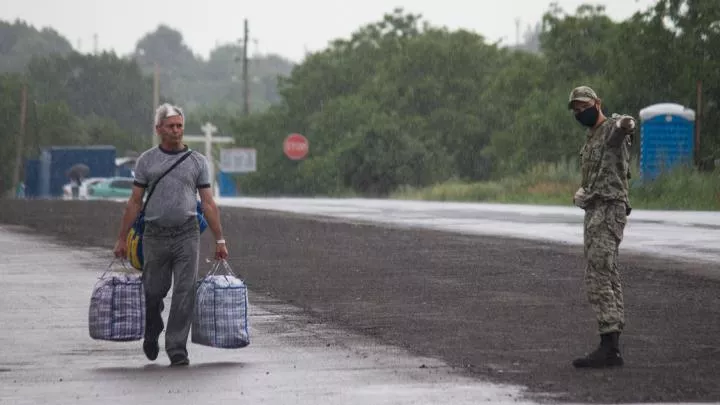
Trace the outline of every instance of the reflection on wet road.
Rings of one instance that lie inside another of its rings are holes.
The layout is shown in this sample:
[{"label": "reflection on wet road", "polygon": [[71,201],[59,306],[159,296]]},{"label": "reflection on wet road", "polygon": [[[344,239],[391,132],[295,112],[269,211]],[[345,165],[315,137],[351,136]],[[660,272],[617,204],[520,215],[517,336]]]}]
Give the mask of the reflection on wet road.
[{"label": "reflection on wet road", "polygon": [[[582,244],[583,211],[573,207],[464,203],[426,202],[414,201],[355,199],[235,198],[219,198],[220,205],[273,210],[406,226],[427,228],[473,234],[496,235],[573,244]],[[667,211],[645,211],[635,209],[629,219],[622,248],[642,253],[649,253],[662,256],[720,263],[720,213],[714,212]]]}]

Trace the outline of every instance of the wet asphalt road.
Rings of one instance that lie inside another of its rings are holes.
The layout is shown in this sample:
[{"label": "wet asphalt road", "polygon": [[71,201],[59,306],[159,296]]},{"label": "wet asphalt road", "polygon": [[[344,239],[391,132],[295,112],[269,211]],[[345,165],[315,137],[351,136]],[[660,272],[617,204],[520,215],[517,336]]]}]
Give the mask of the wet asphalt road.
[{"label": "wet asphalt road", "polygon": [[[220,198],[219,203],[225,206],[270,210],[372,223],[389,224],[398,227],[442,230],[473,235],[499,236],[575,245],[582,245],[582,227],[584,212],[578,207],[480,203],[416,201],[372,199],[282,198],[240,198]],[[662,211],[634,209],[630,215],[623,243],[623,250],[656,256],[720,264],[720,212]]]},{"label": "wet asphalt road", "polygon": [[[164,353],[153,363],[145,359],[139,342],[107,342],[91,340],[88,335],[87,314],[90,292],[99,275],[108,267],[107,250],[71,248],[22,229],[0,225],[0,273],[3,281],[0,285],[0,323],[4,326],[0,335],[0,402],[15,405],[78,404],[144,404],[159,405],[247,403],[286,404],[435,404],[449,399],[455,404],[474,404],[481,402],[508,404],[529,403],[521,400],[519,387],[499,386],[481,382],[455,372],[440,360],[418,357],[364,336],[337,329],[308,317],[294,308],[261,295],[253,296],[250,311],[251,346],[237,350],[212,349],[190,343],[188,348],[192,364],[187,368],[169,368]],[[41,249],[42,255],[27,254]]]},{"label": "wet asphalt road", "polygon": [[[716,266],[658,259],[636,254],[621,253],[621,269],[625,282],[628,328],[622,340],[627,364],[622,370],[578,371],[569,366],[571,359],[596,345],[592,315],[583,294],[581,250],[573,246],[497,237],[457,234],[420,229],[397,229],[387,226],[344,223],[342,219],[323,220],[238,208],[224,208],[222,214],[232,258],[240,266],[252,291],[302,308],[314,318],[406,349],[415,354],[436,357],[480,379],[527,386],[532,394],[552,393],[554,400],[598,403],[720,401],[720,324],[720,282]],[[112,202],[4,202],[0,223],[24,224],[78,245],[111,247],[122,206]],[[204,235],[205,246],[211,243],[210,235]]]}]

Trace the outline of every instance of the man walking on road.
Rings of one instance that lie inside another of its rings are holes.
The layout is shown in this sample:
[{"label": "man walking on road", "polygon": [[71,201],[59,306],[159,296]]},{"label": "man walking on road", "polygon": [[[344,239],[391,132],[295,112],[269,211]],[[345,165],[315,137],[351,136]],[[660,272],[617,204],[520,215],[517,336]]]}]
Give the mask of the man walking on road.
[{"label": "man walking on road", "polygon": [[619,338],[625,324],[622,285],[617,263],[619,246],[622,240],[630,209],[628,190],[630,150],[634,135],[635,121],[633,117],[614,114],[609,118],[604,115],[601,108],[601,101],[593,90],[585,85],[571,90],[568,108],[573,111],[577,120],[588,129],[586,141],[581,151],[582,183],[573,200],[575,205],[585,210],[584,229],[584,253],[587,260],[585,279],[588,299],[596,315],[601,342],[598,348],[586,356],[572,361],[576,368],[596,368],[620,366],[624,363],[619,346]]},{"label": "man walking on road", "polygon": [[[157,109],[155,116],[155,128],[161,144],[142,153],[136,162],[134,187],[123,216],[114,252],[117,258],[127,257],[126,238],[133,223],[143,206],[143,197],[148,186],[155,188],[146,208],[143,242],[144,263],[143,270],[143,282],[146,298],[146,328],[143,349],[148,359],[155,360],[159,353],[158,339],[164,327],[161,314],[164,308],[164,300],[172,285],[173,289],[165,341],[165,349],[172,365],[188,365],[189,361],[186,347],[194,309],[199,260],[199,226],[196,214],[197,194],[199,190],[202,207],[209,226],[216,239],[215,259],[225,259],[228,255],[219,218],[218,210],[213,198],[206,158],[183,144],[184,115],[180,107],[164,104]],[[189,156],[158,181],[159,177],[188,152]]]}]

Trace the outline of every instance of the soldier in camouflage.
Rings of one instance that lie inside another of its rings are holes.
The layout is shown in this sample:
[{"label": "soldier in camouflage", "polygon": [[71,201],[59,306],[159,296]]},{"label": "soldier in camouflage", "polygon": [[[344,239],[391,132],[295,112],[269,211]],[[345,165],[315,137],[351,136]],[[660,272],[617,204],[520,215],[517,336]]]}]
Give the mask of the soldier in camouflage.
[{"label": "soldier in camouflage", "polygon": [[594,352],[573,361],[574,366],[580,368],[596,368],[620,366],[624,363],[619,346],[619,338],[625,324],[622,285],[617,263],[619,246],[622,241],[627,218],[631,210],[628,193],[630,150],[634,135],[635,119],[630,116],[614,114],[608,118],[603,114],[600,100],[594,90],[586,86],[574,88],[570,94],[568,107],[582,125],[588,128],[587,138],[581,152],[582,183],[573,200],[575,205],[585,210],[584,227],[584,252],[586,260],[585,279],[588,299],[597,317],[600,345]]}]

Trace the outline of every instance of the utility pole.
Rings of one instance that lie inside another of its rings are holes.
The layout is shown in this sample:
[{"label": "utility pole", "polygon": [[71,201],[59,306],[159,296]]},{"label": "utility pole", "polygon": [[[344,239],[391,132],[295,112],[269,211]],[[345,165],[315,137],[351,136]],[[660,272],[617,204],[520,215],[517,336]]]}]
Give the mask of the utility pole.
[{"label": "utility pole", "polygon": [[516,28],[516,46],[519,47],[520,45],[520,26],[521,22],[520,18],[516,18],[515,20]]},{"label": "utility pole", "polygon": [[93,36],[93,44],[94,42],[93,49],[94,55],[97,55],[98,53],[98,35],[96,32]]},{"label": "utility pole", "polygon": [[9,192],[13,193],[20,182],[20,176],[23,158],[24,146],[25,130],[27,106],[27,84],[23,82],[21,94],[20,119],[20,130],[16,139],[16,148],[15,163],[13,172],[12,185],[13,189]]},{"label": "utility pole", "polygon": [[152,145],[156,146],[160,143],[157,135],[155,132],[154,116],[155,112],[159,106],[159,66],[156,61],[154,66],[153,83],[153,116],[152,133],[151,131]]},{"label": "utility pole", "polygon": [[244,26],[243,49],[243,69],[242,73],[243,75],[243,83],[244,93],[243,97],[244,105],[244,115],[247,117],[249,114],[249,92],[248,69],[248,53],[249,31],[248,20],[244,18]]}]

